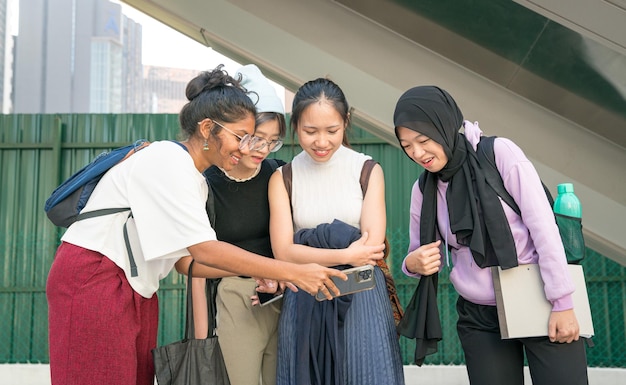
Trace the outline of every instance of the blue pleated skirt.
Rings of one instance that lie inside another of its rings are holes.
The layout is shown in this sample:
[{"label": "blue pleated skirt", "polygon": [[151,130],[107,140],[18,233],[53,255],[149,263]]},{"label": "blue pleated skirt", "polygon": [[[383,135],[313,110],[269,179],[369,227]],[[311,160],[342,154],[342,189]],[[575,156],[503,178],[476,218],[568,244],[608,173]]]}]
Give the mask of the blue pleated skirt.
[{"label": "blue pleated skirt", "polygon": [[[375,267],[376,287],[371,290],[355,293],[346,315],[345,326],[344,380],[341,384],[350,385],[405,385],[400,349],[384,276],[380,268]],[[296,385],[296,370],[298,363],[296,359],[296,325],[297,296],[287,290],[283,299],[283,303],[279,326],[277,385]]]}]

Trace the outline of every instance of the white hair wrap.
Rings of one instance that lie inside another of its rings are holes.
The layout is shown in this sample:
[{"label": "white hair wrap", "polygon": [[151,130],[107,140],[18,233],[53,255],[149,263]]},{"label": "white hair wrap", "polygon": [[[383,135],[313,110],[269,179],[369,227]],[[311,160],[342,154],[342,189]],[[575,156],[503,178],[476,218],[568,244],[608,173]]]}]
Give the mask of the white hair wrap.
[{"label": "white hair wrap", "polygon": [[274,112],[284,114],[284,106],[275,89],[270,83],[257,66],[253,64],[249,64],[238,69],[235,75],[236,79],[241,73],[242,77],[241,85],[248,91],[248,96],[256,104],[257,113],[266,112]]}]

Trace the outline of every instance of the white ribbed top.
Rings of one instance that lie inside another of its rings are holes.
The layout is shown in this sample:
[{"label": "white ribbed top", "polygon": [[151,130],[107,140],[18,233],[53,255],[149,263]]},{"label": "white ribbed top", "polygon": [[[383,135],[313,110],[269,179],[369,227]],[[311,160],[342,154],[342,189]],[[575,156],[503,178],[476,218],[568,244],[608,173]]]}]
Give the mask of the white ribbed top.
[{"label": "white ribbed top", "polygon": [[294,210],[293,214],[295,231],[304,228],[312,228],[323,223],[331,223],[335,218],[359,228],[363,198],[359,180],[362,167],[364,162],[371,157],[342,146],[338,149],[330,160],[322,163],[316,162],[304,151],[297,155],[292,162],[292,202]]}]

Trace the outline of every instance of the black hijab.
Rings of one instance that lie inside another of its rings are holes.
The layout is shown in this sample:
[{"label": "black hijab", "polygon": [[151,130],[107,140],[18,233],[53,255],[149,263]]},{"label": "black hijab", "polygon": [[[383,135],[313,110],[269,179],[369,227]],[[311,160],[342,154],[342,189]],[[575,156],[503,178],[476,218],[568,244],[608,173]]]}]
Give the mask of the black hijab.
[{"label": "black hijab", "polygon": [[[471,145],[459,131],[463,123],[463,116],[455,101],[446,91],[434,86],[419,86],[406,91],[397,102],[394,114],[394,124],[396,128],[402,126],[427,136],[441,145],[448,159],[446,166],[436,174],[426,171],[420,175],[420,187],[423,193],[420,226],[420,245],[435,242],[437,231],[437,183],[439,179],[448,183],[446,202],[448,206],[450,228],[459,243],[470,247],[475,262],[481,267],[500,265],[503,269],[517,266],[517,256],[512,235],[496,192],[489,187],[479,166],[477,157]],[[422,276],[415,292],[397,328],[399,334],[416,340],[415,363],[421,367],[427,355],[436,353],[438,341],[443,338],[437,304],[437,294],[438,274]]]},{"label": "black hijab", "polygon": [[394,115],[394,124],[396,128],[402,126],[427,136],[441,145],[449,160],[445,167],[436,174],[426,171],[419,177],[424,197],[421,210],[420,233],[420,245],[436,241],[437,223],[436,219],[437,211],[437,180],[448,182],[446,197],[449,213],[450,229],[456,236],[458,242],[470,248],[475,262],[482,268],[492,266],[500,266],[504,269],[517,266],[517,255],[512,234],[501,204],[496,193],[487,183],[472,145],[459,130],[463,124],[463,116],[455,101],[446,91],[434,86],[419,86],[409,90],[402,95],[397,103]]}]

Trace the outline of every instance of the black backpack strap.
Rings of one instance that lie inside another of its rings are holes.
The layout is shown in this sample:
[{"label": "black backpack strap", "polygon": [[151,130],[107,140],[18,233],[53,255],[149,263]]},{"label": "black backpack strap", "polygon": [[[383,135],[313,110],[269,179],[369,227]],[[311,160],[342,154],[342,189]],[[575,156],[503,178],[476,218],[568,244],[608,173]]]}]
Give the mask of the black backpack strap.
[{"label": "black backpack strap", "polygon": [[521,216],[521,212],[516,202],[506,189],[503,183],[502,177],[495,163],[494,142],[496,136],[482,136],[478,144],[476,152],[480,166],[481,166],[487,182],[502,200],[514,210],[517,214]]},{"label": "black backpack strap", "polygon": [[[477,146],[477,154],[479,163],[485,174],[487,182],[502,199],[505,203],[511,207],[517,214],[521,216],[521,211],[515,201],[506,189],[503,183],[502,178],[497,168],[495,161],[494,143],[496,136],[482,136]],[[554,204],[554,200],[551,193],[546,185],[541,181],[547,199],[551,208]]]},{"label": "black backpack strap", "polygon": [[76,221],[79,221],[85,219],[117,213],[132,210],[128,207],[124,208],[111,208],[95,210],[82,213],[81,213],[76,217]]},{"label": "black backpack strap", "polygon": [[542,181],[542,185],[545,193],[546,193],[547,198],[551,208],[554,207],[554,199],[548,187]]},{"label": "black backpack strap", "polygon": [[[127,224],[129,219],[133,216],[131,211],[124,224],[123,231],[123,236],[129,259],[131,273],[131,277],[138,277],[138,272],[137,267],[132,250],[128,233]],[[107,215],[113,214],[125,211],[130,211],[132,208],[127,207],[125,208],[111,208],[95,210],[81,213],[76,216],[76,221]],[[124,159],[125,159],[133,153],[149,145],[150,143],[143,140],[135,142],[140,144],[133,149]],[[178,141],[173,141],[186,151],[188,151],[187,147]],[[212,197],[212,194],[208,195]]]},{"label": "black backpack strap", "polygon": [[126,248],[129,259],[131,273],[131,277],[138,277],[138,272],[137,267],[132,250],[128,233],[127,224],[129,219],[134,215],[130,212],[124,225],[123,230],[123,235]]},{"label": "black backpack strap", "polygon": [[[123,230],[123,235],[129,259],[130,262],[131,276],[134,277],[138,276],[137,266],[135,261],[130,242],[128,234],[127,225],[128,219],[132,218],[132,212],[130,212],[124,225]],[[102,209],[85,212],[80,214],[76,217],[76,221],[117,213],[132,210],[129,208],[109,208],[107,209]]]}]

